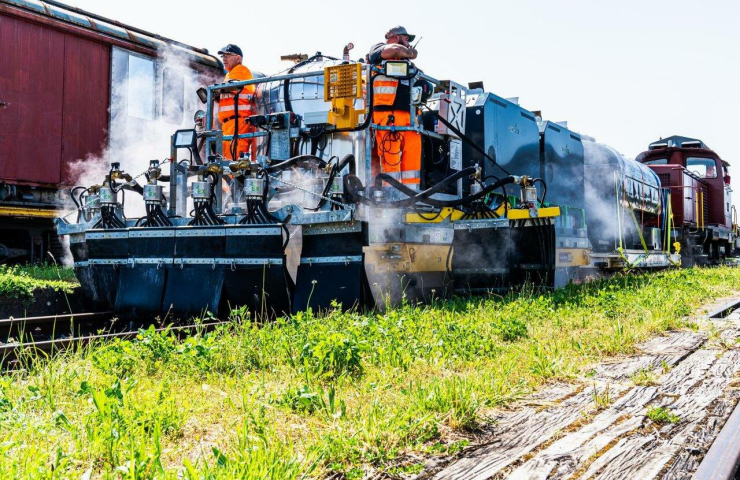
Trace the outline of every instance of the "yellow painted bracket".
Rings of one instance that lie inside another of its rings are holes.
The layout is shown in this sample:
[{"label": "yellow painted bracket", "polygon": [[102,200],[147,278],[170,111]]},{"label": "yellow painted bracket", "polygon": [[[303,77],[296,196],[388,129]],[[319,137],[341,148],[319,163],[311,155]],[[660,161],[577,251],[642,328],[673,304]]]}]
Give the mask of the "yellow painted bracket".
[{"label": "yellow painted bracket", "polygon": [[416,213],[407,213],[405,219],[406,223],[441,223],[447,220],[453,221],[461,219],[464,214],[464,212],[451,207],[445,207],[439,212],[439,216],[437,213],[420,214]]},{"label": "yellow painted bracket", "polygon": [[50,219],[57,218],[60,212],[55,209],[34,208],[28,207],[4,206],[0,206],[0,217],[34,218],[46,218]]},{"label": "yellow painted bracket", "polygon": [[[460,220],[465,215],[463,211],[450,207],[445,207],[438,213],[421,214],[415,213],[406,213],[406,223],[441,223],[447,220],[454,221]],[[537,210],[537,217],[532,217],[529,209],[522,209],[508,208],[508,220],[521,220],[533,218],[550,218],[557,217],[561,215],[560,207],[545,207]],[[497,215],[502,216],[504,212],[504,207],[502,206],[495,211]]]},{"label": "yellow painted bracket", "polygon": [[529,209],[508,209],[508,220],[523,220],[533,218],[548,218],[557,217],[561,215],[560,207],[546,207],[537,209],[537,217],[532,217]]}]

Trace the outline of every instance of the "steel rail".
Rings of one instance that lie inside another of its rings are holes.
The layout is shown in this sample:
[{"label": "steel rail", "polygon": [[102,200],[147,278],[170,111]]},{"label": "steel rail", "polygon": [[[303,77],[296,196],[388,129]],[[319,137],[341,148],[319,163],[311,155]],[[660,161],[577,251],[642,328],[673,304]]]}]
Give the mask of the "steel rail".
[{"label": "steel rail", "polygon": [[45,316],[27,317],[21,317],[17,318],[13,317],[5,319],[0,319],[0,329],[9,328],[25,325],[32,325],[50,323],[55,323],[63,321],[87,321],[96,319],[110,315],[115,316],[114,311],[105,311],[103,312],[95,312],[72,314],[66,314]]},{"label": "steel rail", "polygon": [[[693,476],[692,480],[731,480],[739,478],[740,468],[740,403],[738,403],[715,439]],[[707,319],[724,319],[740,306],[740,298],[734,298],[716,307],[705,315]]]},{"label": "steel rail", "polygon": [[693,480],[732,480],[737,478],[738,470],[740,466],[740,403],[739,403],[712,444],[709,450],[700,464],[693,476]]},{"label": "steel rail", "polygon": [[706,314],[709,319],[723,319],[730,315],[733,311],[740,307],[740,298],[735,298],[719,306]]}]

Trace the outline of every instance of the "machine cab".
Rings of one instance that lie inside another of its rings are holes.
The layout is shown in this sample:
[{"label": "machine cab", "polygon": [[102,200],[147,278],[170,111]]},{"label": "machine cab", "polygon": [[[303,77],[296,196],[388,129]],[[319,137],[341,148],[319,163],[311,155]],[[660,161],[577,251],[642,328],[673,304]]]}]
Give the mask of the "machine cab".
[{"label": "machine cab", "polygon": [[[639,155],[637,160],[649,166],[659,175],[663,188],[669,188],[674,197],[678,195],[677,188],[684,190],[681,195],[684,199],[689,198],[699,204],[695,220],[696,224],[717,225],[731,228],[733,223],[731,208],[731,191],[728,170],[729,164],[723,160],[700,140],[681,136],[672,136],[650,144],[648,151]],[[682,178],[678,179],[676,167],[682,167]],[[691,218],[691,212],[684,210],[685,219]]]}]

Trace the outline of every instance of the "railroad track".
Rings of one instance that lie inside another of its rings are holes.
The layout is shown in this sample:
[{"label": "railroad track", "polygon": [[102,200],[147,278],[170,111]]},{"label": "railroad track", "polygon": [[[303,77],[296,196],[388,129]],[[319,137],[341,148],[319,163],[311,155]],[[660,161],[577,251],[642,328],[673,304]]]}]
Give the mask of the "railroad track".
[{"label": "railroad track", "polygon": [[[740,401],[736,406],[712,444],[693,476],[693,480],[740,480]],[[733,300],[709,313],[709,318],[720,319],[725,318],[740,307],[740,301]]]},{"label": "railroad track", "polygon": [[740,479],[740,402],[735,408],[699,466],[693,477],[694,480],[727,480]]},{"label": "railroad track", "polygon": [[[111,311],[61,315],[0,319],[0,338],[7,339],[4,343],[0,340],[0,366],[7,367],[17,360],[21,352],[45,352],[51,354],[78,347],[97,341],[104,341],[117,338],[124,339],[134,339],[139,333],[139,328],[147,328],[155,322],[126,322]],[[158,332],[166,331],[183,332],[190,330],[207,330],[232,322],[217,321],[207,323],[161,327],[154,329]],[[107,333],[92,333],[101,331]]]}]

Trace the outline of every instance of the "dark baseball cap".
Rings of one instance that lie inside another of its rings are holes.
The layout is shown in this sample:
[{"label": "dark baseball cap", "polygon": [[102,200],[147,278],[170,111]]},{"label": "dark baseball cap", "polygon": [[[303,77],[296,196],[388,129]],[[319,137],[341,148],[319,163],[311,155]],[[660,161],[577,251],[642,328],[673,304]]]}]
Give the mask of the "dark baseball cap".
[{"label": "dark baseball cap", "polygon": [[409,42],[413,41],[415,39],[415,35],[408,33],[404,26],[395,26],[388,31],[386,35],[386,38],[396,35],[404,35],[408,36],[409,40]]},{"label": "dark baseball cap", "polygon": [[230,44],[218,51],[218,54],[221,55],[225,53],[235,54],[241,56],[243,56],[242,50],[237,46],[233,44]]}]

